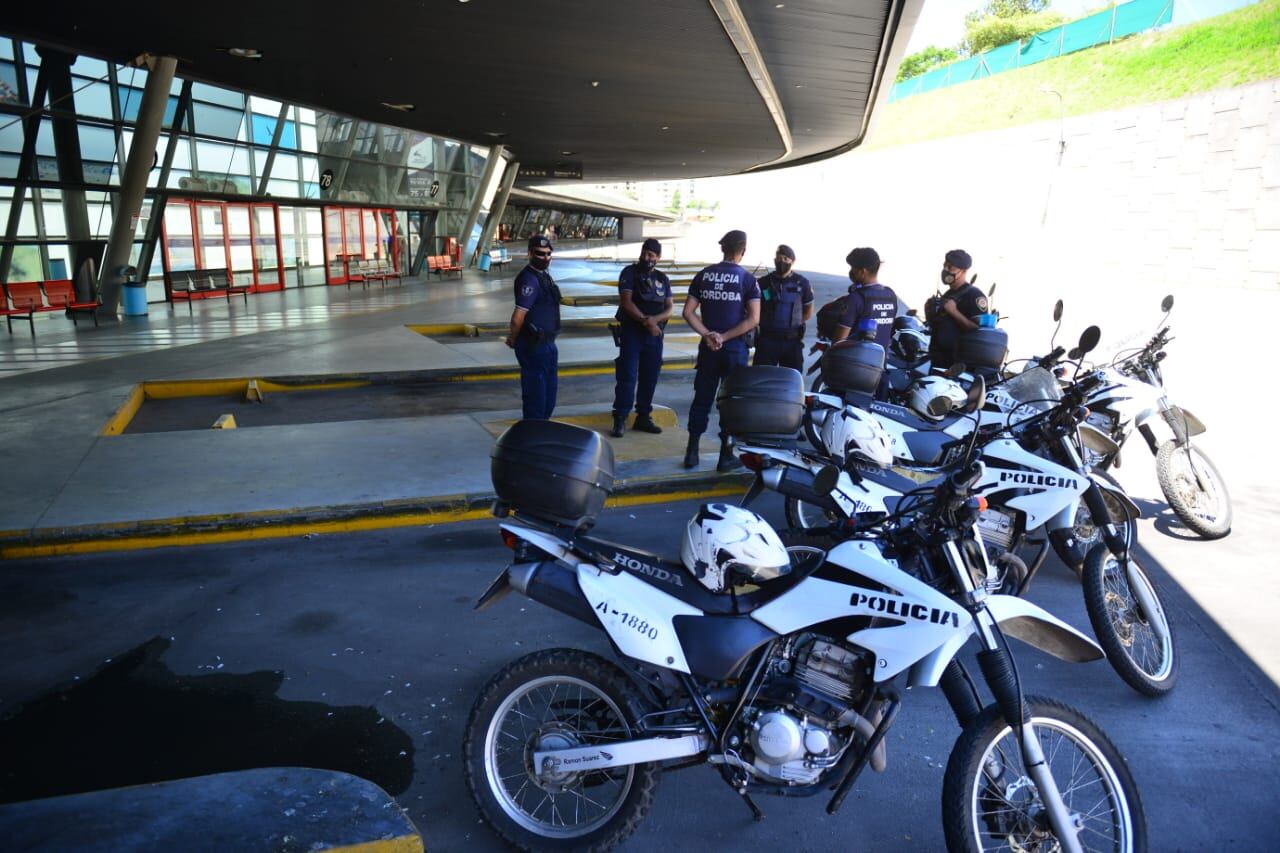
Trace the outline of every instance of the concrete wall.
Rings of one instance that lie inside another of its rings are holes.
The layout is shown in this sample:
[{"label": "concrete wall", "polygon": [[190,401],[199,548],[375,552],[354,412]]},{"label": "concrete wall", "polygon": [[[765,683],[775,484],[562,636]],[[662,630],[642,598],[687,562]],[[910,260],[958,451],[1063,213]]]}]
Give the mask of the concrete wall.
[{"label": "concrete wall", "polygon": [[[972,252],[981,284],[1000,283],[1006,312],[1023,305],[1038,309],[1056,297],[1079,293],[1091,302],[1122,293],[1147,301],[1160,291],[1243,286],[1280,292],[1280,81],[1271,80],[1180,100],[990,132],[972,132],[926,143],[883,150],[862,149],[812,166],[715,181],[707,193],[722,198],[722,217],[704,233],[691,233],[687,254],[706,242],[704,255],[713,254],[715,238],[727,228],[746,228],[751,239],[747,262],[768,262],[778,241],[796,248],[799,268],[843,273],[843,258],[852,246],[874,245],[886,261],[880,277],[916,306],[937,287],[942,254],[958,246]],[[980,128],[983,116],[972,116],[972,128]],[[884,111],[879,121],[892,121],[892,111]]]}]

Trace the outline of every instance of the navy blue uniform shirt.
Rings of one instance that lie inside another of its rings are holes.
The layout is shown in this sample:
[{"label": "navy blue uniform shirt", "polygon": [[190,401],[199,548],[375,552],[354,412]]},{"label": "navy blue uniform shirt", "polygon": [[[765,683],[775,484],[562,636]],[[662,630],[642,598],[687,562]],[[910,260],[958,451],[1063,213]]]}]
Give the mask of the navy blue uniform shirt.
[{"label": "navy blue uniform shirt", "polygon": [[775,271],[768,274],[758,281],[762,298],[760,329],[763,333],[787,331],[803,333],[804,327],[803,313],[804,307],[813,303],[814,297],[811,285],[807,278],[794,272],[783,278]]},{"label": "navy blue uniform shirt", "polygon": [[860,320],[871,318],[877,321],[876,340],[888,353],[890,347],[893,329],[892,324],[897,312],[897,297],[893,290],[877,282],[877,283],[851,287],[844,318],[840,321],[842,325],[852,330],[856,329]]},{"label": "navy blue uniform shirt", "polygon": [[548,334],[554,335],[560,331],[560,295],[558,287],[549,273],[535,270],[527,264],[517,276],[514,283],[515,305],[528,311],[522,327],[522,335],[531,325]]},{"label": "navy blue uniform shirt", "polygon": [[694,277],[687,293],[698,300],[701,320],[708,330],[715,332],[726,332],[743,321],[747,316],[747,302],[761,299],[759,285],[755,278],[741,266],[730,262],[721,262],[705,268]]},{"label": "navy blue uniform shirt", "polygon": [[[666,275],[657,269],[645,270],[638,264],[632,263],[621,271],[618,287],[620,294],[625,291],[631,292],[633,304],[646,316],[654,316],[663,312],[667,299],[672,298],[672,294],[669,279]],[[617,319],[630,320],[630,315],[623,313],[620,308]]]}]

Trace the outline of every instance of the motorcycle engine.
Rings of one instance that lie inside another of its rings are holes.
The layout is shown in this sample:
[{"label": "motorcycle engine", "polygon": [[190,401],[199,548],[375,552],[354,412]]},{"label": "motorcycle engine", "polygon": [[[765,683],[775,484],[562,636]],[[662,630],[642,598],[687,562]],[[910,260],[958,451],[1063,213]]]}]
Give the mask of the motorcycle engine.
[{"label": "motorcycle engine", "polygon": [[850,708],[869,686],[869,655],[808,634],[796,639],[789,649],[777,655],[771,663],[770,673],[752,705],[743,711],[744,740],[750,751],[751,772],[760,777],[790,785],[814,785],[824,772],[840,760],[851,741]]}]

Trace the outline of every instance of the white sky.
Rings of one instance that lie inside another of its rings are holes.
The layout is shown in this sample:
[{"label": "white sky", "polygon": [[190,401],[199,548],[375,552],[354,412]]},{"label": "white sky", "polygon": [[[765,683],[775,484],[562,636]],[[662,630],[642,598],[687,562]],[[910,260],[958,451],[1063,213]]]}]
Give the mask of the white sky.
[{"label": "white sky", "polygon": [[[944,47],[957,45],[964,33],[964,15],[985,5],[985,0],[925,0],[924,6],[913,32],[905,55],[911,55],[930,45]],[[1074,17],[1091,8],[1104,5],[1105,0],[1052,0],[1050,9],[1060,12],[1068,18]]]}]

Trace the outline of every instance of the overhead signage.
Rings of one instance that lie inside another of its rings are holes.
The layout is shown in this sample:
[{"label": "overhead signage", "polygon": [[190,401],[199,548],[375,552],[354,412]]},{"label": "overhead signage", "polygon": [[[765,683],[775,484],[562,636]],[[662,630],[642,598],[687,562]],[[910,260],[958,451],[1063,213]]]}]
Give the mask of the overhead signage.
[{"label": "overhead signage", "polygon": [[581,180],[583,176],[582,161],[562,161],[554,164],[528,164],[522,163],[520,167],[520,177],[527,179],[562,179]]}]

